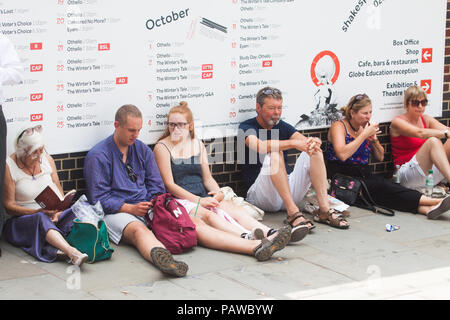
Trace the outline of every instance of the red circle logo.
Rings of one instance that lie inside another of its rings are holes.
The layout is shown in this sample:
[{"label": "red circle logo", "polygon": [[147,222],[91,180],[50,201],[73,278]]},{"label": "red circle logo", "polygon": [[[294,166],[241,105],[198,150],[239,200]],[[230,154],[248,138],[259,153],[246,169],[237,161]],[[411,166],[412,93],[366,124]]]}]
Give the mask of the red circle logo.
[{"label": "red circle logo", "polygon": [[339,75],[340,71],[340,65],[338,57],[332,52],[327,50],[319,53],[314,59],[311,65],[311,76],[312,80],[317,87],[320,83],[317,77],[315,72],[315,68],[320,59],[324,57],[325,56],[330,56],[332,59],[335,65],[335,71],[331,81],[334,85]]}]

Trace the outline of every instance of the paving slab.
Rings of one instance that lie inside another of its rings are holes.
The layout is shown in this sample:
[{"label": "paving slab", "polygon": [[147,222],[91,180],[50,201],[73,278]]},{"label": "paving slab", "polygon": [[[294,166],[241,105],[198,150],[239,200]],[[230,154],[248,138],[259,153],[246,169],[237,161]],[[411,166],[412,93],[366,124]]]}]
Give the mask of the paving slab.
[{"label": "paving slab", "polygon": [[384,299],[388,300],[421,299],[450,299],[450,267],[443,267],[445,268],[432,269],[420,272],[408,273],[400,275],[388,277],[375,277],[362,281],[354,282],[341,285],[331,286],[305,291],[290,292],[286,295],[293,299],[352,299],[356,300],[367,299]]},{"label": "paving slab", "polygon": [[71,281],[70,276],[67,280],[58,278],[50,274],[45,274],[36,276],[6,280],[0,281],[0,299],[19,300],[81,300],[86,299],[90,300],[95,298],[83,290],[74,289],[76,288],[76,282]]},{"label": "paving slab", "polygon": [[8,249],[2,244],[2,256],[0,259],[0,281],[13,279],[17,279],[30,277],[39,275],[43,275],[47,273],[45,270],[37,266],[37,260],[30,256],[31,259],[22,257],[14,254],[15,252],[14,250]]},{"label": "paving slab", "polygon": [[[432,221],[423,216],[406,213],[397,213],[395,217],[384,217],[366,210],[351,207],[350,230],[339,230],[316,222],[316,229],[302,241],[288,246],[274,255],[270,261],[260,262],[250,256],[223,252],[201,247],[175,257],[189,264],[188,275],[183,278],[173,278],[163,274],[151,264],[142,258],[136,249],[128,245],[113,246],[115,250],[111,260],[83,265],[80,271],[64,262],[43,263],[0,239],[3,255],[0,259],[0,299],[50,299],[63,300],[67,299],[112,300],[204,300],[329,299],[440,299],[448,296],[450,289],[450,213]],[[263,222],[272,227],[280,227],[286,213],[266,213]],[[397,224],[402,227],[396,232],[386,232],[383,226],[387,223]]]},{"label": "paving slab", "polygon": [[111,287],[106,289],[91,291],[90,294],[102,300],[133,300],[137,299],[142,300],[200,300],[205,298],[186,288],[177,284],[177,280],[161,280],[153,282],[145,283],[133,286]]}]

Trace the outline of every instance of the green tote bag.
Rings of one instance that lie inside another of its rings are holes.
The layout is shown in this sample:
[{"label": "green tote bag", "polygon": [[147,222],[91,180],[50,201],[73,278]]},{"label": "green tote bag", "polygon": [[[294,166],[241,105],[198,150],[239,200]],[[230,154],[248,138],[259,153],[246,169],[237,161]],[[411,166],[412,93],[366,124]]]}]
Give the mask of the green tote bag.
[{"label": "green tote bag", "polygon": [[108,237],[106,225],[104,221],[100,220],[98,224],[98,227],[91,223],[84,222],[80,222],[78,218],[76,218],[72,229],[66,240],[72,246],[78,249],[80,252],[85,253],[89,256],[88,263],[93,263],[97,261],[110,259],[114,250],[110,245]]}]

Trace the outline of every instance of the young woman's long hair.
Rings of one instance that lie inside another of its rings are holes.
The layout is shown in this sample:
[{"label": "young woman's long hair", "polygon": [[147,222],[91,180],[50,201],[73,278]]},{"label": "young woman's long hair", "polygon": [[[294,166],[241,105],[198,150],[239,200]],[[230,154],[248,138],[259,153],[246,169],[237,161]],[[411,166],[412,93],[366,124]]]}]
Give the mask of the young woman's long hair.
[{"label": "young woman's long hair", "polygon": [[187,102],[183,101],[181,101],[178,106],[175,106],[171,108],[168,114],[167,119],[167,123],[166,128],[162,135],[159,137],[158,141],[159,141],[169,136],[170,136],[169,128],[168,126],[168,122],[170,115],[175,113],[179,113],[185,116],[187,122],[188,122],[190,129],[192,123],[192,130],[190,130],[190,133],[191,139],[195,139],[195,131],[193,123],[193,114],[189,107],[188,106]]}]

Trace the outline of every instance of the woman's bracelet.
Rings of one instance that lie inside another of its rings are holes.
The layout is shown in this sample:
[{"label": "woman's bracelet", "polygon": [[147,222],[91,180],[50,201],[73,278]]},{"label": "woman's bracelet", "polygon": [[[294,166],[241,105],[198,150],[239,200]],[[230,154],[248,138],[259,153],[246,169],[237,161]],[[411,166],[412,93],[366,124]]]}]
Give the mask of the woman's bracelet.
[{"label": "woman's bracelet", "polygon": [[197,213],[198,208],[200,205],[201,197],[199,197],[199,198],[196,209],[194,216],[195,217]]}]

